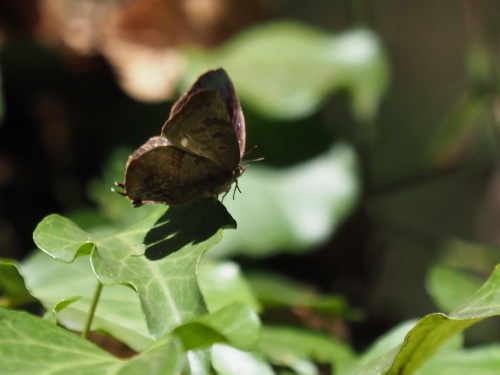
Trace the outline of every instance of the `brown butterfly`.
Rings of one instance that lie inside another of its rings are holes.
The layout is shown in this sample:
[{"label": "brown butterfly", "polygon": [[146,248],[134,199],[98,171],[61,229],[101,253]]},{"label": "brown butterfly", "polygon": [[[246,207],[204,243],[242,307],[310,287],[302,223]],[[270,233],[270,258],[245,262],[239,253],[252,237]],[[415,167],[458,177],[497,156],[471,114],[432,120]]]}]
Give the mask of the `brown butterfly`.
[{"label": "brown butterfly", "polygon": [[169,118],[163,126],[161,135],[150,139],[130,156],[126,165],[125,182],[116,184],[125,190],[121,194],[131,200],[134,207],[149,203],[164,203],[170,205],[182,204],[198,198],[213,196],[228,192],[232,184],[245,170],[240,164],[245,148],[245,123],[240,104],[232,82],[223,68],[206,72],[200,76],[187,92],[182,95],[172,108]]}]

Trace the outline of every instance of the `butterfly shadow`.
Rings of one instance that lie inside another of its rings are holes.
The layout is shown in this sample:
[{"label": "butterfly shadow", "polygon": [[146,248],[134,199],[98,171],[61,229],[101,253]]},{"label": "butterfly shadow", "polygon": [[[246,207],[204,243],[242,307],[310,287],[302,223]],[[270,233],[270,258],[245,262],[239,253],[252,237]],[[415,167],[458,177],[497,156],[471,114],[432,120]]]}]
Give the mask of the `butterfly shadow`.
[{"label": "butterfly shadow", "polygon": [[145,256],[151,261],[159,260],[180,249],[187,245],[200,243],[215,235],[219,229],[228,228],[236,228],[236,223],[223,204],[214,198],[206,198],[187,204],[180,206],[171,206],[165,213],[146,234],[144,241],[146,247]]}]

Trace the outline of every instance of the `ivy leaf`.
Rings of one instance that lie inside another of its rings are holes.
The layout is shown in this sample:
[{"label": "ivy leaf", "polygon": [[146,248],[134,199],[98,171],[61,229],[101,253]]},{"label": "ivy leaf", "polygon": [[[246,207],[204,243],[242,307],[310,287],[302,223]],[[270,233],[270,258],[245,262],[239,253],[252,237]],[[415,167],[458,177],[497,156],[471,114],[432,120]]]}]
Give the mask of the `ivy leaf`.
[{"label": "ivy leaf", "polygon": [[4,295],[0,300],[0,306],[5,306],[10,308],[18,306],[22,304],[35,301],[35,298],[30,293],[25,284],[24,279],[20,273],[16,262],[8,259],[0,259],[0,291],[2,291]]},{"label": "ivy leaf", "polygon": [[100,281],[105,285],[130,284],[138,293],[152,337],[156,340],[177,326],[205,314],[205,309],[196,280],[196,269],[202,254],[221,239],[220,227],[235,226],[235,222],[218,201],[206,200],[187,206],[168,208],[160,206],[141,222],[122,232],[108,237],[94,238],[67,219],[56,215],[52,215],[43,220],[35,230],[34,238],[37,246],[56,259],[71,261],[77,256],[92,249],[91,260],[93,270]]},{"label": "ivy leaf", "polygon": [[214,312],[224,307],[234,303],[242,303],[250,307],[255,311],[259,312],[261,307],[248,282],[244,276],[238,264],[230,261],[221,261],[217,262],[209,261],[204,261],[200,266],[198,277],[200,287],[209,312]]},{"label": "ivy leaf", "polygon": [[[81,296],[80,299],[66,306],[57,312],[57,317],[53,316],[52,319],[57,318],[58,323],[71,330],[81,331],[88,313],[97,280],[91,268],[87,257],[79,257],[69,264],[55,261],[40,251],[36,251],[22,263],[20,269],[30,290],[40,301],[47,310],[47,319],[52,314],[48,313],[60,305],[61,301],[69,300],[74,296]],[[132,288],[122,285],[105,286],[102,291],[92,324],[91,329],[105,332],[123,342],[136,351],[142,351],[152,343],[141,309],[138,297]]]},{"label": "ivy leaf", "polygon": [[[56,215],[51,215],[37,226],[34,235],[35,242],[40,248],[56,259],[70,261],[77,256],[90,251],[92,268],[100,282],[105,285],[124,284],[132,286],[138,294],[150,334],[154,340],[158,340],[178,326],[205,315],[206,311],[196,278],[197,267],[203,253],[222,238],[221,228],[236,227],[235,222],[221,203],[210,198],[187,205],[176,207],[168,207],[160,206],[144,219],[130,228],[115,235],[94,238],[67,219]],[[204,353],[187,353],[190,363],[189,368],[207,365]]]},{"label": "ivy leaf", "polygon": [[112,368],[119,365],[120,361],[103,350],[73,333],[44,320],[24,312],[12,311],[0,308],[0,351],[2,355],[0,359],[0,373],[21,375],[28,374],[55,373],[65,367],[69,368],[71,363],[72,374],[105,374]]},{"label": "ivy leaf", "polygon": [[211,314],[209,314],[197,320],[178,327],[174,331],[177,336],[181,338],[184,348],[188,350],[207,347],[217,343],[226,343],[238,349],[245,350],[251,350],[255,348],[259,337],[260,329],[260,322],[258,317],[254,311],[244,304],[233,304]]},{"label": "ivy leaf", "polygon": [[54,214],[46,217],[38,225],[34,232],[33,237],[35,244],[42,250],[57,260],[70,263],[77,257],[90,254],[95,245],[91,238],[90,234],[84,231],[69,219]]},{"label": "ivy leaf", "polygon": [[53,323],[53,324],[57,324],[57,317],[58,313],[73,303],[81,299],[83,297],[79,296],[74,296],[74,297],[63,299],[59,301],[51,308],[44,314],[43,319],[44,319]]},{"label": "ivy leaf", "polygon": [[255,352],[245,352],[229,346],[221,344],[216,344],[212,350],[212,364],[218,375],[253,375],[257,374],[262,375],[275,375],[275,374],[270,365],[264,360],[263,356]]},{"label": "ivy leaf", "polygon": [[178,345],[168,336],[153,344],[143,352],[127,361],[122,361],[77,335],[42,319],[23,312],[12,311],[0,308],[0,351],[2,355],[0,359],[0,373],[22,375],[47,373],[46,374],[64,373],[71,367],[71,374],[77,375],[100,374],[134,375],[138,374],[161,375],[174,375],[180,373],[184,365],[182,352]]},{"label": "ivy leaf", "polygon": [[367,375],[369,374],[406,375],[412,374],[418,369],[433,355],[437,352],[439,348],[453,336],[463,331],[470,326],[479,322],[486,318],[500,314],[500,306],[498,302],[500,298],[500,266],[497,266],[494,272],[483,286],[466,302],[448,316],[441,313],[430,314],[419,320],[416,324],[407,334],[402,345],[394,348],[387,352],[376,360],[352,373]]}]

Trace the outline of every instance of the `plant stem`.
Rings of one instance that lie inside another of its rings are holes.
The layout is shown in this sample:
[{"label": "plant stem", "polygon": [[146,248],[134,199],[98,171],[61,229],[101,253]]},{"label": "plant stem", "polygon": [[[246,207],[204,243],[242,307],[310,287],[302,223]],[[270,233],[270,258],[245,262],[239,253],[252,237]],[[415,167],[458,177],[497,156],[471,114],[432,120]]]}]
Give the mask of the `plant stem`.
[{"label": "plant stem", "polygon": [[97,285],[92,298],[90,307],[84,327],[81,333],[81,336],[86,339],[88,336],[95,312],[97,305],[102,289],[102,284],[98,281],[97,280]]}]

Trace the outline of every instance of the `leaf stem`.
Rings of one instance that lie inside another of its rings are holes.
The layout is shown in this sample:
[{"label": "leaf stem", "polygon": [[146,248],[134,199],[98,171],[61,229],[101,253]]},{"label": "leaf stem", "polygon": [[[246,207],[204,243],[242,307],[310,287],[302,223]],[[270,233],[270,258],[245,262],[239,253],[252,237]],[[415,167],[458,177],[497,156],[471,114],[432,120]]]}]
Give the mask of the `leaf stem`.
[{"label": "leaf stem", "polygon": [[86,320],[84,327],[81,333],[81,336],[86,339],[90,330],[90,329],[94,316],[97,305],[102,289],[102,284],[98,281],[97,280],[97,285],[92,298],[90,307]]}]

